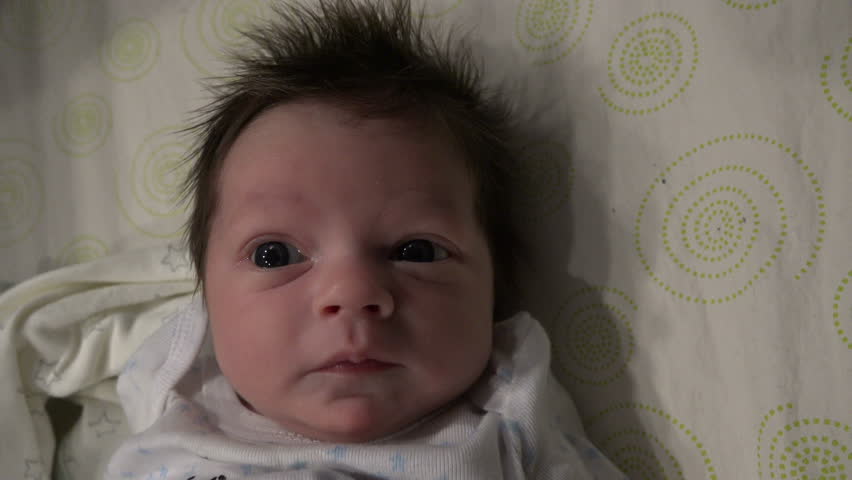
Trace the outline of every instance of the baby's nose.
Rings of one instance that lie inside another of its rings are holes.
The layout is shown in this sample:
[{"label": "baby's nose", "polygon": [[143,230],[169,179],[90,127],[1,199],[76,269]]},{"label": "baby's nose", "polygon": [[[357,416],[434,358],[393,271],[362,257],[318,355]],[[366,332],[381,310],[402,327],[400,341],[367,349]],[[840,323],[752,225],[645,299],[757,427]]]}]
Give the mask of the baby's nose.
[{"label": "baby's nose", "polygon": [[394,311],[394,299],[387,286],[387,276],[379,266],[368,260],[360,259],[341,259],[333,265],[324,265],[323,279],[320,280],[317,290],[315,309],[320,316],[325,317],[340,315],[366,315],[372,318],[388,318]]}]

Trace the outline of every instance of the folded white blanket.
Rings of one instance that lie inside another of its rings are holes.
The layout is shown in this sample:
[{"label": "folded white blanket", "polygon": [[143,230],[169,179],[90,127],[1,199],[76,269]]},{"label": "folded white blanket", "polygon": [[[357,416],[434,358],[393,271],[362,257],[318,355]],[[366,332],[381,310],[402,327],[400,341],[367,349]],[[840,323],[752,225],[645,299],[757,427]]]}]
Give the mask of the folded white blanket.
[{"label": "folded white blanket", "polygon": [[[171,245],[126,253],[52,271],[23,282],[0,295],[0,397],[0,470],[3,478],[40,480],[50,478],[93,478],[120,439],[126,434],[125,419],[115,394],[115,378],[128,358],[148,335],[159,327],[167,316],[188,302],[194,289],[194,276],[185,253]],[[51,475],[56,442],[45,408],[47,397],[66,397],[82,406],[82,416],[59,445],[55,473]]]}]

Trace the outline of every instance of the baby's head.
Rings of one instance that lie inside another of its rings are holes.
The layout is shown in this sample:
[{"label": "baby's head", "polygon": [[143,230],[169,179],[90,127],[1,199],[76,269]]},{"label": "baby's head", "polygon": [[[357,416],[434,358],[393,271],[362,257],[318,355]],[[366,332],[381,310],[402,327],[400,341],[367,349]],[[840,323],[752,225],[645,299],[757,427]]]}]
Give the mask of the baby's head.
[{"label": "baby's head", "polygon": [[194,202],[187,239],[205,299],[216,356],[222,371],[248,406],[293,432],[323,441],[358,442],[373,440],[395,432],[460,397],[482,374],[490,354],[496,297],[509,278],[514,235],[504,187],[513,156],[509,147],[506,110],[497,99],[486,96],[466,50],[431,39],[405,1],[319,1],[320,8],[283,7],[275,21],[249,34],[257,51],[240,56],[233,76],[215,90],[217,96],[196,128],[202,136],[191,167],[186,190]]}]

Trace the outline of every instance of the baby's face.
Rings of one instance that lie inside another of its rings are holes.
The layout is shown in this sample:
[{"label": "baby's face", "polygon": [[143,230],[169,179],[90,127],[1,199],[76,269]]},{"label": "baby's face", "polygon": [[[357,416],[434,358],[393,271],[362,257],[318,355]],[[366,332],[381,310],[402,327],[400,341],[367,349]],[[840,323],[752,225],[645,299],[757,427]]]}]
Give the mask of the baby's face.
[{"label": "baby's face", "polygon": [[212,225],[206,261],[205,292],[216,355],[223,372],[240,395],[257,412],[302,435],[329,442],[363,442],[391,434],[459,396],[480,376],[491,352],[493,275],[487,242],[475,216],[473,186],[460,153],[443,135],[394,119],[356,119],[344,110],[322,102],[302,102],[277,106],[258,117],[240,135],[226,157],[220,177],[217,209]]}]

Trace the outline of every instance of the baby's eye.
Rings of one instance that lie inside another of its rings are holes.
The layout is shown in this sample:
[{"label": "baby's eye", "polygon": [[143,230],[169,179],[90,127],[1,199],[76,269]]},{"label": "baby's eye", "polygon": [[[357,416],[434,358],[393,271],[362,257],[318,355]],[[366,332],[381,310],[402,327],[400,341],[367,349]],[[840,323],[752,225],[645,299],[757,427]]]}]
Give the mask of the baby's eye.
[{"label": "baby's eye", "polygon": [[422,239],[414,239],[399,245],[391,255],[391,260],[397,261],[418,262],[431,262],[446,259],[449,255],[446,249],[428,240]]},{"label": "baby's eye", "polygon": [[262,243],[254,249],[251,255],[251,259],[254,264],[260,268],[269,269],[281,267],[301,262],[307,258],[295,247],[287,243],[275,241]]}]

